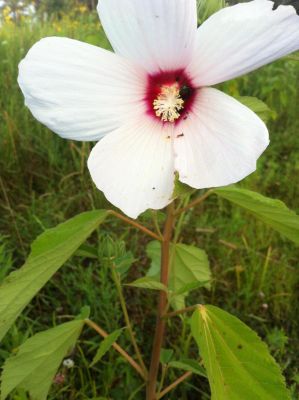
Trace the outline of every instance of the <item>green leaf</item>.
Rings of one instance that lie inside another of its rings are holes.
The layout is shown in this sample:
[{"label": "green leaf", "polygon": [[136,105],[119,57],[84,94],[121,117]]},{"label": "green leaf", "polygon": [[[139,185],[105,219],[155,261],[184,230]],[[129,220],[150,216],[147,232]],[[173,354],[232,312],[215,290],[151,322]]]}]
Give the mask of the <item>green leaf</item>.
[{"label": "green leaf", "polygon": [[90,306],[85,306],[81,308],[80,313],[76,319],[79,319],[84,320],[89,318],[90,314]]},{"label": "green leaf", "polygon": [[130,286],[146,289],[147,289],[163,291],[169,292],[168,291],[167,287],[160,282],[153,278],[149,277],[145,277],[138,279],[133,282],[125,285]]},{"label": "green leaf", "polygon": [[173,297],[182,295],[188,293],[189,293],[194,290],[204,287],[210,287],[210,280],[208,280],[206,281],[189,283],[185,285],[178,290],[174,293],[173,292]]},{"label": "green leaf", "polygon": [[136,259],[133,254],[133,253],[129,251],[124,254],[114,259],[114,264],[117,271],[121,276],[123,278],[124,278],[134,262],[136,261]]},{"label": "green leaf", "polygon": [[147,246],[146,247],[146,252],[151,261],[151,265],[150,268],[147,273],[147,276],[159,279],[160,275],[161,254],[161,245],[159,241],[155,240],[150,242],[149,242]]},{"label": "green leaf", "polygon": [[161,351],[160,358],[160,362],[163,364],[169,364],[173,356],[174,352],[172,349],[166,349],[162,348]]},{"label": "green leaf", "polygon": [[54,377],[63,359],[68,353],[71,348],[75,345],[84,324],[84,320],[74,320],[43,332],[41,332],[28,339],[25,343],[21,345],[16,355],[14,355],[7,359],[4,365],[1,380],[1,400],[5,400],[8,395],[16,388],[23,389],[29,392],[32,400],[46,400],[48,392],[52,383]]},{"label": "green leaf", "polygon": [[80,246],[80,248],[76,251],[75,255],[80,257],[93,259],[97,259],[99,258],[97,248],[94,248],[96,247],[85,244],[84,244]]},{"label": "green leaf", "polygon": [[244,105],[251,109],[254,112],[266,123],[272,118],[275,114],[264,102],[259,99],[255,97],[243,96],[236,96],[235,98]]},{"label": "green leaf", "polygon": [[176,198],[188,195],[193,193],[194,191],[195,193],[195,189],[180,181],[179,179],[179,175],[177,172],[175,175],[174,188],[174,190],[172,195],[172,199],[176,199]]},{"label": "green leaf", "polygon": [[177,361],[171,361],[168,365],[169,367],[179,369],[186,371],[189,371],[197,375],[207,378],[206,372],[204,368],[200,366],[198,362],[194,360],[184,359]]},{"label": "green leaf", "polygon": [[[172,292],[172,304],[176,309],[183,308],[185,305],[184,300],[188,292],[196,288],[201,287],[210,288],[211,274],[208,258],[204,251],[194,246],[182,244],[171,244],[171,259],[169,283],[169,288]],[[159,279],[159,275],[161,254],[161,244],[157,241],[152,241],[147,247],[147,254],[152,259],[152,263],[147,275],[153,279]]]},{"label": "green leaf", "polygon": [[[185,303],[186,289],[190,284],[193,291],[195,282],[203,284],[203,286],[209,289],[210,288],[211,272],[209,267],[209,263],[207,255],[204,250],[198,248],[193,246],[182,244],[177,244],[172,246],[172,259],[169,285],[175,294],[172,304],[176,309],[185,308]],[[183,293],[178,296],[177,293],[183,290]]]},{"label": "green leaf", "polygon": [[198,19],[200,24],[201,24],[213,14],[215,13],[226,6],[226,1],[224,0],[197,0],[198,14]]},{"label": "green leaf", "polygon": [[193,314],[191,323],[192,333],[197,343],[207,371],[212,393],[212,400],[236,400],[245,399],[268,400],[291,400],[279,368],[270,354],[267,347],[260,339],[255,332],[235,317],[224,311],[214,306],[200,306]]},{"label": "green leaf", "polygon": [[9,275],[0,286],[0,341],[16,319],[30,301],[47,282],[81,245],[96,228],[103,222],[109,211],[100,210],[83,213],[56,227],[46,231],[37,238],[33,244],[31,253],[24,266]]},{"label": "green leaf", "polygon": [[110,334],[102,341],[92,362],[90,365],[90,367],[91,367],[101,360],[103,356],[107,353],[114,343],[117,341],[123,330],[124,329],[118,329]]},{"label": "green leaf", "polygon": [[256,217],[268,225],[272,228],[296,243],[299,244],[299,216],[294,212],[287,208],[285,204],[279,200],[270,199],[258,193],[244,189],[238,188],[233,186],[214,190],[214,192],[219,196],[224,198],[252,213]]}]

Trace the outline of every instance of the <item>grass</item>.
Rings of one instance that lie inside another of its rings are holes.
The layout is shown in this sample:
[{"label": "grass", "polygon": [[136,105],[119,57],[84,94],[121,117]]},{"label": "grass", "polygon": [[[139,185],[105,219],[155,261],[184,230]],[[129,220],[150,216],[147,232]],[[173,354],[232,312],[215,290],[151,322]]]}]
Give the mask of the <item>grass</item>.
[{"label": "grass", "polygon": [[[82,15],[75,20],[71,15],[59,21],[24,23],[17,27],[8,24],[0,28],[0,234],[0,281],[13,269],[20,267],[28,253],[30,244],[38,234],[81,211],[109,206],[102,194],[94,189],[85,165],[91,145],[62,140],[35,121],[26,108],[16,81],[18,64],[32,44],[44,36],[57,35],[72,37],[106,47],[108,43],[94,15]],[[298,274],[296,270],[298,262],[298,248],[240,210],[213,196],[205,204],[193,212],[186,213],[181,240],[204,248],[208,253],[215,281],[211,291],[197,291],[188,299],[189,303],[207,302],[220,306],[235,314],[259,333],[268,343],[273,354],[282,367],[295,400],[298,393],[296,385],[299,381],[296,359],[299,350],[298,337]],[[99,247],[98,261],[74,256],[34,300],[6,337],[0,348],[0,357],[2,361],[30,335],[65,320],[65,315],[76,315],[83,305],[90,304],[93,318],[109,332],[125,325],[107,261],[107,251],[127,245],[123,252],[132,251],[136,261],[129,272],[128,281],[143,275],[150,263],[143,253],[147,238],[115,221],[104,225],[99,236],[95,235],[89,242]],[[291,60],[283,60],[241,79],[222,85],[224,90],[233,95],[254,95],[265,101],[271,108],[275,117],[270,123],[271,145],[259,162],[258,171],[241,184],[246,187],[282,200],[291,208],[299,212],[299,187],[296,180],[299,175],[299,124],[297,120],[299,92],[299,63]],[[139,378],[112,350],[94,368],[88,368],[99,343],[99,338],[87,329],[72,357],[76,368],[65,372],[65,382],[53,385],[49,399],[143,399],[144,395]],[[126,288],[125,294],[144,354],[149,357],[154,320],[155,295],[141,290]],[[174,349],[175,357],[196,355],[194,343],[185,344],[189,334],[189,325],[177,318],[169,323],[169,336],[165,347]],[[194,377],[172,394],[169,399],[209,399],[208,383]],[[125,332],[119,340],[124,347],[128,348],[128,338]],[[15,393],[11,398],[15,400],[27,399],[24,393]],[[151,226],[150,212],[141,218]],[[169,379],[178,376],[176,371],[171,371]]]}]

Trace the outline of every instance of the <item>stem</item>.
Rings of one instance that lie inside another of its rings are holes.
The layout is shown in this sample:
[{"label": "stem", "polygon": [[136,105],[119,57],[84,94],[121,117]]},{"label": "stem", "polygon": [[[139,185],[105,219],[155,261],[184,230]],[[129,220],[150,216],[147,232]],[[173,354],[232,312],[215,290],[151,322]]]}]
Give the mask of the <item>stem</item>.
[{"label": "stem", "polygon": [[148,373],[147,369],[143,361],[143,359],[140,350],[136,341],[134,332],[133,331],[129,316],[126,305],[126,303],[120,281],[119,276],[116,270],[114,265],[112,265],[112,276],[116,286],[120,301],[127,329],[129,333],[131,340],[133,346],[139,363],[143,370],[145,376],[147,377]]},{"label": "stem", "polygon": [[[166,322],[163,318],[163,315],[167,306],[167,293],[164,291],[160,291],[159,296],[158,311],[154,341],[153,346],[152,355],[147,388],[147,400],[157,400],[156,389],[157,391],[157,379],[159,367],[161,350],[165,332]],[[161,262],[161,275],[160,280],[167,288],[169,279],[170,244],[173,232],[174,220],[174,205],[172,202],[167,209],[167,218],[165,224],[163,235]]]},{"label": "stem", "polygon": [[121,220],[145,233],[151,237],[157,240],[162,241],[162,238],[158,235],[152,231],[142,225],[131,219],[123,215],[112,210],[111,211],[110,209],[109,214],[114,216]]},{"label": "stem", "polygon": [[158,395],[161,392],[165,381],[166,375],[168,370],[168,366],[166,365],[162,365],[162,370],[161,379],[158,390]]},{"label": "stem", "polygon": [[200,204],[208,198],[213,192],[213,190],[208,190],[205,194],[191,202],[190,204],[185,207],[182,208],[177,211],[176,210],[175,216],[177,216],[186,211]]},{"label": "stem", "polygon": [[159,226],[157,215],[157,211],[153,210],[151,210],[153,222],[155,227],[156,231],[160,237],[160,241],[163,237],[163,236]]},{"label": "stem", "polygon": [[[146,380],[146,377],[142,369],[139,364],[137,364],[131,356],[120,346],[115,342],[112,346],[115,350],[119,352],[135,370],[141,375],[144,380]],[[86,318],[85,323],[93,329],[101,336],[105,338],[109,336],[109,334],[102,329],[102,328],[92,321]]]},{"label": "stem", "polygon": [[[181,211],[183,212],[180,212],[178,221],[175,228],[173,243],[175,244],[177,243],[180,236],[184,220],[185,216],[185,211]],[[186,209],[185,208],[188,204],[190,200],[190,196],[192,195],[188,195],[185,200],[181,203],[183,206],[182,210]],[[180,208],[177,210],[180,211]],[[175,214],[177,213],[176,211]]]},{"label": "stem", "polygon": [[174,382],[166,388],[159,394],[157,398],[158,400],[165,396],[168,393],[175,388],[181,383],[187,379],[192,375],[192,372],[188,371]]},{"label": "stem", "polygon": [[164,315],[161,317],[165,319],[174,317],[185,313],[193,311],[199,307],[201,305],[197,304],[177,311],[176,311],[164,314]]}]

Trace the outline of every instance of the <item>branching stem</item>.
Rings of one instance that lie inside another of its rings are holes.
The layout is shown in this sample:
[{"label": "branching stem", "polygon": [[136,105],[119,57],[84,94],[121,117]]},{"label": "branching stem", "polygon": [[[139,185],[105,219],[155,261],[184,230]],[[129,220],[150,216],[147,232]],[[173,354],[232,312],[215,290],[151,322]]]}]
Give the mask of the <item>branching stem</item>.
[{"label": "branching stem", "polygon": [[199,307],[199,304],[198,304],[176,311],[164,314],[162,318],[165,319],[170,318],[183,314],[194,311],[195,309]]},{"label": "branching stem", "polygon": [[208,198],[213,192],[213,190],[208,190],[205,194],[198,198],[193,201],[186,206],[180,209],[175,212],[175,216],[177,216],[194,207],[200,204]]},{"label": "branching stem", "polygon": [[[135,360],[120,346],[115,342],[112,346],[117,351],[121,354],[134,369],[140,374],[142,378],[146,381],[146,377],[143,370],[139,364],[137,364]],[[105,331],[102,328],[92,321],[86,318],[85,323],[97,332],[101,337],[105,338],[109,336],[109,334]]]},{"label": "branching stem", "polygon": [[144,374],[147,378],[148,372],[143,360],[139,347],[136,341],[134,332],[133,331],[129,316],[127,309],[126,303],[121,285],[120,279],[114,265],[111,266],[112,272],[112,276],[115,283],[118,294],[120,301],[124,317],[127,329],[129,333],[131,341],[133,346],[139,363],[143,370]]},{"label": "branching stem", "polygon": [[192,372],[188,371],[170,385],[167,387],[158,395],[157,400],[161,399],[163,397],[168,393],[174,389],[181,383],[187,379],[192,375]]},{"label": "branching stem", "polygon": [[111,210],[110,209],[109,214],[112,215],[121,220],[141,231],[145,233],[151,237],[157,240],[161,241],[164,239],[154,232],[140,224],[134,220],[127,217],[115,211]]}]

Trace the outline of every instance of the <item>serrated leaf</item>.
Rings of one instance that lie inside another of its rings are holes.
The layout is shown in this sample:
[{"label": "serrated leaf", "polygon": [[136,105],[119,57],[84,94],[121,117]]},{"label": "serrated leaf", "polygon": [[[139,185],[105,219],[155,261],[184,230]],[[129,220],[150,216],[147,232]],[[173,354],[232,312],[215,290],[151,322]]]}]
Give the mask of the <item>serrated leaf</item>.
[{"label": "serrated leaf", "polygon": [[60,365],[70,349],[75,345],[84,324],[84,320],[74,320],[43,332],[38,333],[21,345],[16,355],[14,355],[7,359],[4,365],[1,380],[1,400],[5,400],[6,398],[14,389],[19,388],[28,391],[32,400],[46,400],[48,392],[53,381],[55,375]]},{"label": "serrated leaf", "polygon": [[[208,288],[210,287],[211,275],[208,258],[204,251],[194,246],[182,244],[171,244],[171,260],[169,282],[169,288],[172,293],[172,305],[177,309],[184,307],[184,300],[189,290],[194,290],[196,286]],[[161,253],[161,246],[159,241],[152,241],[147,247],[147,253],[150,258],[151,256],[152,263],[147,275],[153,279],[159,280],[159,276]]]},{"label": "serrated leaf", "polygon": [[211,280],[211,272],[209,267],[209,263],[207,255],[205,251],[194,246],[178,243],[180,244],[172,245],[171,249],[172,253],[172,262],[170,276],[170,287],[173,291],[175,293],[181,289],[186,287],[187,284],[197,282],[203,283],[206,288],[210,288],[210,284],[206,282]]},{"label": "serrated leaf", "polygon": [[146,289],[156,290],[163,291],[168,291],[167,287],[160,282],[152,278],[148,277],[145,277],[138,279],[133,282],[125,285],[135,287]]},{"label": "serrated leaf", "polygon": [[244,105],[249,108],[254,112],[266,123],[270,120],[274,113],[271,110],[263,101],[255,97],[243,96],[236,96],[235,98]]},{"label": "serrated leaf", "polygon": [[272,228],[296,243],[299,244],[299,216],[288,208],[282,201],[269,198],[262,195],[256,192],[232,186],[215,190],[214,192],[219,196],[224,198],[252,213],[254,216],[268,225]]},{"label": "serrated leaf", "polygon": [[201,367],[197,361],[188,359],[182,359],[184,360],[175,361],[171,361],[168,365],[169,367],[191,372],[197,375],[207,378],[206,372],[204,368],[202,366]]},{"label": "serrated leaf", "polygon": [[89,367],[91,367],[101,360],[103,357],[109,350],[118,339],[121,334],[123,330],[124,329],[118,329],[107,336],[101,343],[93,360]]},{"label": "serrated leaf", "polygon": [[172,349],[166,349],[162,348],[161,351],[160,358],[160,362],[163,364],[168,364],[171,360],[173,356],[174,352]]},{"label": "serrated leaf", "polygon": [[83,213],[52,229],[46,231],[42,234],[33,242],[30,256],[23,267],[12,273],[4,280],[0,286],[0,341],[16,319],[31,300],[55,273],[62,266],[90,235],[104,220],[108,214],[108,211],[102,210]]},{"label": "serrated leaf", "polygon": [[279,368],[270,354],[267,347],[260,339],[255,332],[235,317],[224,311],[214,306],[200,306],[193,314],[191,323],[192,333],[199,347],[201,356],[205,365],[212,393],[212,400],[237,400],[244,399],[267,400],[291,400]]}]

